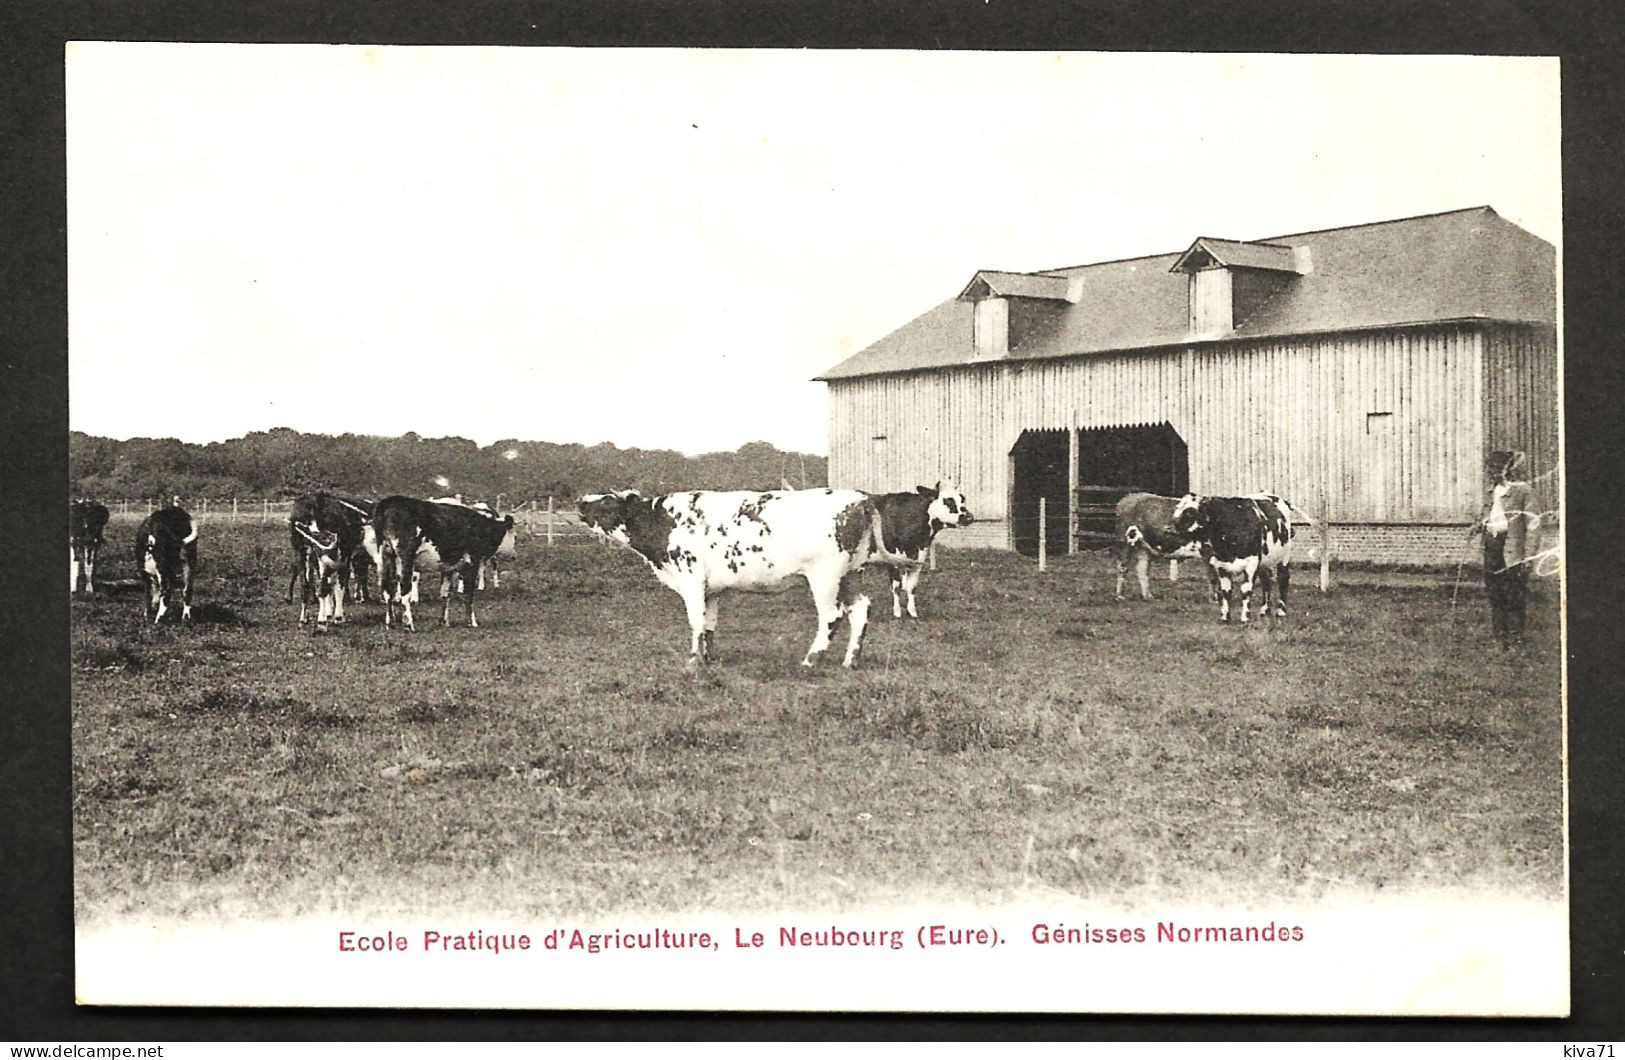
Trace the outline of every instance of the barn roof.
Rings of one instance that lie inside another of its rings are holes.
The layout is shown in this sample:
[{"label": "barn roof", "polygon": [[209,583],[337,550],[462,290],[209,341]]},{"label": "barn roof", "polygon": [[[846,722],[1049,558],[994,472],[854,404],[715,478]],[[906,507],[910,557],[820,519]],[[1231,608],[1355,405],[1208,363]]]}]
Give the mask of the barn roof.
[{"label": "barn roof", "polygon": [[1009,296],[1064,301],[1069,299],[1070,281],[1065,276],[980,270],[960,294],[959,299],[970,301],[989,296]]},{"label": "barn roof", "polygon": [[1211,262],[1221,266],[1254,268],[1274,271],[1291,272],[1300,271],[1296,263],[1296,256],[1291,245],[1259,241],[1249,242],[1199,237],[1178,259],[1169,271],[1187,272]]},{"label": "barn roof", "polygon": [[[1445,213],[1246,241],[1203,238],[1186,251],[1023,274],[980,272],[963,294],[987,276],[1028,276],[1066,279],[1076,299],[1048,302],[1004,359],[1009,361],[1062,357],[1190,344],[1187,276],[1170,270],[1199,245],[1228,265],[1292,272],[1277,291],[1216,342],[1466,320],[1486,320],[1556,324],[1555,247],[1482,206]],[[818,376],[826,380],[963,365],[976,358],[973,302],[954,296]],[[1281,248],[1295,257],[1288,264]]]}]

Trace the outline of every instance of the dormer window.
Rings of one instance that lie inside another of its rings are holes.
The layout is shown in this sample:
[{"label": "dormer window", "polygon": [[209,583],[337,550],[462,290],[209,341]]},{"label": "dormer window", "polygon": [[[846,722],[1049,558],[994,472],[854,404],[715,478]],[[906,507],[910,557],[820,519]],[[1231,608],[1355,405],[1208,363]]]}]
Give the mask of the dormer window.
[{"label": "dormer window", "polygon": [[1011,350],[1019,347],[1022,340],[1032,328],[1064,306],[1077,303],[1081,295],[1081,284],[1067,277],[982,270],[978,272],[957,299],[972,302],[974,307],[973,334],[976,360],[999,359],[1007,356]]},{"label": "dormer window", "polygon": [[1169,271],[1189,275],[1189,332],[1192,338],[1219,338],[1242,326],[1252,314],[1296,276],[1311,271],[1307,249],[1268,243],[1251,243],[1202,237],[1197,239],[1176,261]]}]

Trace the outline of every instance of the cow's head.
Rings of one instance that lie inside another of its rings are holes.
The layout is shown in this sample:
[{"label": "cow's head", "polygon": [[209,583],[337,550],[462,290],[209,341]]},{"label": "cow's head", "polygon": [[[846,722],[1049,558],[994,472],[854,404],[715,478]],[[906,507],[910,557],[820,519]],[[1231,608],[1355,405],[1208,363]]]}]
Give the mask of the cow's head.
[{"label": "cow's head", "polygon": [[613,540],[623,545],[629,544],[627,523],[629,506],[642,498],[634,489],[606,494],[592,494],[581,497],[577,504],[580,517],[590,530],[601,538]]},{"label": "cow's head", "polygon": [[1196,537],[1204,531],[1208,522],[1206,500],[1194,494],[1188,493],[1179,499],[1174,508],[1170,520],[1171,527],[1177,533],[1187,537]]},{"label": "cow's head", "polygon": [[964,495],[951,480],[942,480],[933,488],[917,486],[917,493],[928,500],[928,515],[932,532],[943,529],[968,526],[974,521]]}]

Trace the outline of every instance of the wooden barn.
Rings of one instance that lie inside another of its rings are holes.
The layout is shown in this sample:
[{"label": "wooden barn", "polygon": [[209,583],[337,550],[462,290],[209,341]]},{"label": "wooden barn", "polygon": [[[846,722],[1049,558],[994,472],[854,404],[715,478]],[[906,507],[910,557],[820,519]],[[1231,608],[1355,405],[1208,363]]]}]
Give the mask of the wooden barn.
[{"label": "wooden barn", "polygon": [[1543,510],[1556,509],[1560,406],[1554,247],[1484,208],[1245,241],[1200,237],[1182,251],[1031,273],[978,271],[961,292],[822,374],[829,396],[829,482],[838,487],[893,491],[951,476],[964,488],[978,523],[941,539],[946,546],[1037,548],[1039,498],[1045,498],[1047,547],[1054,552],[1099,541],[1099,513],[1125,492],[1237,494],[1268,489],[1330,526],[1338,558],[1384,562],[1453,562],[1464,557],[1465,528],[1477,514],[1485,453],[1522,448]]}]

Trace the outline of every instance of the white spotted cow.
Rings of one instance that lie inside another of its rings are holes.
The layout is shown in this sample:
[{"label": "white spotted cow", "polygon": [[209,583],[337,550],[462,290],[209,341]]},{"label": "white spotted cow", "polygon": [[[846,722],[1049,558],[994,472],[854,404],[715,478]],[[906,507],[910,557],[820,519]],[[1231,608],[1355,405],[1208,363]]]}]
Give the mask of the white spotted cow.
[{"label": "white spotted cow", "polygon": [[1132,561],[1142,600],[1151,600],[1148,570],[1151,557],[1172,560],[1200,558],[1203,542],[1177,530],[1173,524],[1174,512],[1187,499],[1137,492],[1123,496],[1115,508],[1116,600],[1123,600],[1126,573]]},{"label": "white spotted cow", "polygon": [[939,481],[934,488],[919,486],[913,493],[892,493],[871,495],[881,519],[882,538],[877,559],[889,572],[893,599],[893,618],[902,618],[905,598],[908,617],[919,618],[914,595],[927,555],[937,533],[944,529],[969,526],[974,521],[963,493],[950,481]]},{"label": "white spotted cow", "polygon": [[[1181,533],[1200,540],[1219,581],[1220,622],[1229,622],[1233,593],[1239,588],[1241,603],[1240,623],[1247,624],[1255,579],[1263,585],[1260,613],[1271,612],[1273,617],[1285,617],[1290,575],[1293,512],[1286,502],[1274,494],[1261,493],[1238,497],[1199,497],[1191,494],[1181,500],[1173,516],[1174,527]],[[1270,607],[1272,582],[1276,587],[1274,611]]]},{"label": "white spotted cow", "polygon": [[80,500],[70,504],[70,595],[79,591],[81,573],[86,595],[95,596],[94,567],[110,516],[109,509],[94,501]]},{"label": "white spotted cow", "polygon": [[709,660],[717,623],[719,598],[729,592],[773,593],[786,590],[802,577],[814,595],[819,628],[801,664],[811,667],[827,648],[842,616],[849,622],[849,639],[843,665],[851,668],[859,658],[870,602],[857,586],[860,569],[875,555],[881,538],[880,517],[873,499],[858,491],[818,489],[796,491],[732,492],[693,491],[646,498],[635,491],[590,495],[579,500],[580,518],[595,534],[633,550],[650,566],[659,581],[682,596],[691,630],[691,654],[686,667],[694,673]]},{"label": "white spotted cow", "polygon": [[138,570],[146,589],[146,612],[155,625],[169,609],[170,598],[178,593],[181,599],[181,621],[190,621],[192,576],[197,566],[198,525],[189,513],[177,505],[173,504],[153,512],[143,520],[137,531],[135,555]]}]

